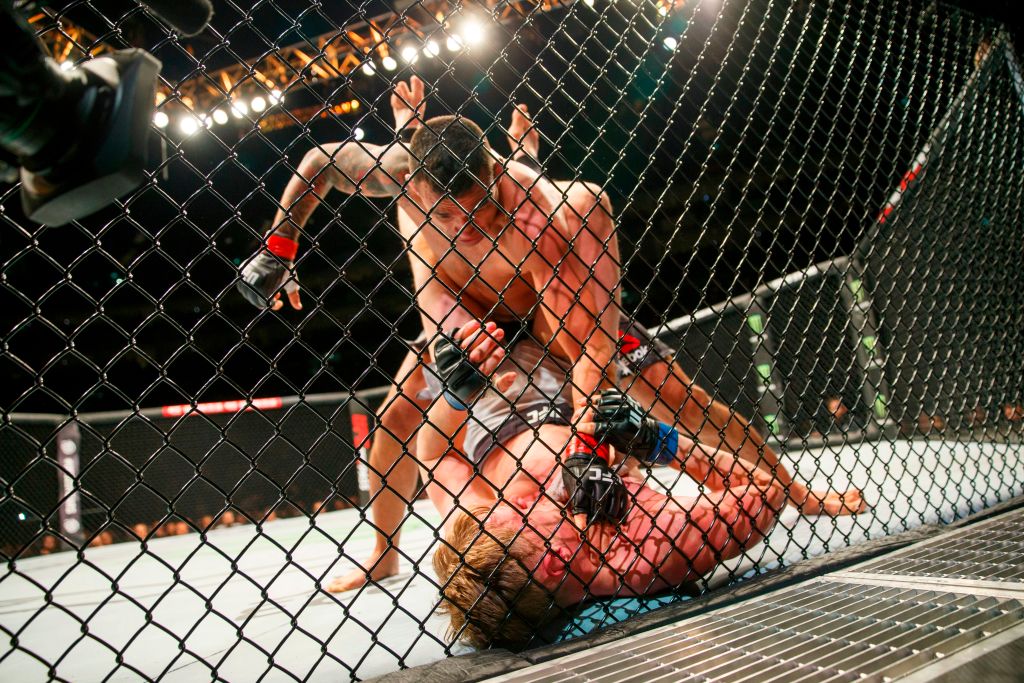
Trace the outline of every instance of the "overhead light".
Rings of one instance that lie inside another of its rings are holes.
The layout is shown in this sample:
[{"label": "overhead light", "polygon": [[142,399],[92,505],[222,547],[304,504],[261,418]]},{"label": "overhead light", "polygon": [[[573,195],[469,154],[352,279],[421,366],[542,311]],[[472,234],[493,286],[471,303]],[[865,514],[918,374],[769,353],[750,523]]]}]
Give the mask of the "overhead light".
[{"label": "overhead light", "polygon": [[675,37],[669,36],[663,39],[663,44],[668,50],[673,51],[678,47],[678,41]]},{"label": "overhead light", "polygon": [[365,133],[364,129],[360,127],[356,127],[353,132],[353,136],[355,140],[360,141],[365,137]]},{"label": "overhead light", "polygon": [[189,136],[193,135],[199,128],[199,121],[193,115],[187,115],[180,120],[179,127],[180,130],[184,135]]},{"label": "overhead light", "polygon": [[430,57],[437,57],[440,53],[440,47],[435,40],[429,40],[424,46],[423,51]]},{"label": "overhead light", "polygon": [[419,56],[418,50],[412,46],[404,46],[401,50],[400,54],[403,60],[408,63],[411,64],[416,62]]},{"label": "overhead light", "polygon": [[382,66],[388,71],[392,71],[396,70],[398,66],[397,62],[394,58],[389,55],[382,59]]},{"label": "overhead light", "polygon": [[279,104],[283,98],[282,93],[279,89],[275,89],[271,91],[269,96],[269,100],[272,105]]},{"label": "overhead light", "polygon": [[262,112],[266,107],[266,100],[261,96],[257,96],[252,99],[250,106],[253,112]]},{"label": "overhead light", "polygon": [[239,100],[232,103],[231,108],[232,114],[237,118],[241,118],[247,114],[249,110],[245,102]]},{"label": "overhead light", "polygon": [[218,109],[213,112],[212,117],[215,122],[220,125],[223,125],[227,123],[229,119],[228,115],[226,111],[222,109]]},{"label": "overhead light", "polygon": [[63,71],[69,71],[73,69],[74,65],[73,61],[69,60],[64,61],[60,62],[60,69]]},{"label": "overhead light", "polygon": [[360,101],[355,99],[354,98],[351,102],[351,109],[354,111],[358,109],[361,105]]},{"label": "overhead light", "polygon": [[362,65],[361,69],[364,74],[368,76],[372,76],[376,73],[376,69],[372,60],[369,60]]},{"label": "overhead light", "polygon": [[485,30],[483,24],[475,18],[471,18],[464,21],[460,33],[463,38],[468,45],[477,45],[483,42]]},{"label": "overhead light", "polygon": [[[668,8],[666,6],[663,5],[659,6],[658,11],[659,15],[663,16],[667,16],[669,12]],[[594,0],[590,0],[592,4],[593,1]]]},{"label": "overhead light", "polygon": [[594,0],[583,0],[583,3],[587,6],[592,8],[595,4]]},{"label": "overhead light", "polygon": [[154,125],[161,129],[166,128],[169,123],[169,117],[165,112],[161,111],[157,111],[154,115],[153,120]]},{"label": "overhead light", "polygon": [[455,52],[460,51],[463,47],[463,42],[462,38],[457,33],[448,37],[446,43],[447,47],[450,51]]},{"label": "overhead light", "polygon": [[199,120],[202,126],[206,128],[210,128],[213,122],[210,116],[206,114],[199,115]]}]

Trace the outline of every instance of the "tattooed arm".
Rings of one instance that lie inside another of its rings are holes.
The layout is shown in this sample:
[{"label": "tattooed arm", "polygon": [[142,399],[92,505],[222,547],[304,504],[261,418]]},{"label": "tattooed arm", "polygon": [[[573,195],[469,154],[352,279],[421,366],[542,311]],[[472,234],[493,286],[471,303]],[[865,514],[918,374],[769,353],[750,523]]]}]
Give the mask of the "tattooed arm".
[{"label": "tattooed arm", "polygon": [[409,155],[407,149],[398,142],[383,146],[350,141],[343,143],[332,143],[315,147],[307,152],[300,163],[296,174],[289,180],[279,203],[280,207],[275,215],[273,232],[296,241],[300,231],[312,213],[332,188],[348,194],[359,194],[369,197],[393,197],[399,195],[409,171]]},{"label": "tattooed arm", "polygon": [[302,308],[298,281],[294,265],[299,246],[299,236],[309,217],[330,190],[336,188],[349,194],[359,193],[371,197],[393,197],[400,193],[409,172],[409,154],[406,147],[398,143],[382,146],[350,141],[317,146],[305,154],[296,173],[289,181],[282,196],[273,224],[262,245],[242,268],[236,286],[244,298],[255,306],[279,310],[284,304],[281,295],[286,292],[290,305],[298,311]]}]

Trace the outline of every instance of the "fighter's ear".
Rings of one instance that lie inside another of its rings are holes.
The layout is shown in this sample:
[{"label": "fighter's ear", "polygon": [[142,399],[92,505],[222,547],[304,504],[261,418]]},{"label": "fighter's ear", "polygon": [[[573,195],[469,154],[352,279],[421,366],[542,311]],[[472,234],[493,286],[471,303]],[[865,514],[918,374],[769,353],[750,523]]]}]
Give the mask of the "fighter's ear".
[{"label": "fighter's ear", "polygon": [[565,575],[567,571],[567,565],[565,561],[555,549],[548,549],[543,556],[540,565],[540,569],[544,571],[547,575],[554,577],[561,577]]}]

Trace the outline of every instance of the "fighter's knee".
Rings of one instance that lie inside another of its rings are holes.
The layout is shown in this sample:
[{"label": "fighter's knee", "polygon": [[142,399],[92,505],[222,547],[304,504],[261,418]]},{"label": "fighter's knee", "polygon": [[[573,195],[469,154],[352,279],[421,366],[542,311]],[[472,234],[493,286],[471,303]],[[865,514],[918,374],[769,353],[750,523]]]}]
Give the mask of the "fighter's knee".
[{"label": "fighter's knee", "polygon": [[423,420],[424,412],[420,405],[403,394],[397,394],[392,396],[390,401],[385,403],[378,415],[380,427],[397,438],[405,438],[412,434]]}]

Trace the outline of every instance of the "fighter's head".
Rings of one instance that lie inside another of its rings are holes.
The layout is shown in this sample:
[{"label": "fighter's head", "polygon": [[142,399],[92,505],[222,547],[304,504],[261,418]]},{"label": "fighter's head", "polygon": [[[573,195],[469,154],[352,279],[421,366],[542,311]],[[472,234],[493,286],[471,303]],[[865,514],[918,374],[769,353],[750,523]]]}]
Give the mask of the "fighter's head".
[{"label": "fighter's head", "polygon": [[499,644],[506,647],[525,646],[540,626],[559,615],[562,607],[574,605],[586,596],[605,564],[588,541],[584,541],[560,505],[543,497],[535,503],[518,507],[505,503],[460,515],[453,523],[444,543],[434,552],[434,568],[442,587],[442,608],[451,618],[450,634],[477,648]]},{"label": "fighter's head", "polygon": [[489,225],[496,217],[498,209],[491,197],[495,179],[501,168],[500,163],[493,157],[481,127],[468,119],[456,116],[432,117],[416,130],[410,142],[410,196],[430,218],[432,224],[440,228],[448,237],[468,242],[479,241],[483,235],[475,234],[473,227]]},{"label": "fighter's head", "polygon": [[509,647],[525,645],[538,627],[558,613],[552,594],[534,579],[531,562],[542,550],[521,533],[521,527],[492,521],[489,508],[481,508],[469,514],[459,514],[433,558],[434,568],[441,586],[442,598],[440,608],[450,617],[449,635],[479,649],[498,644]]}]

